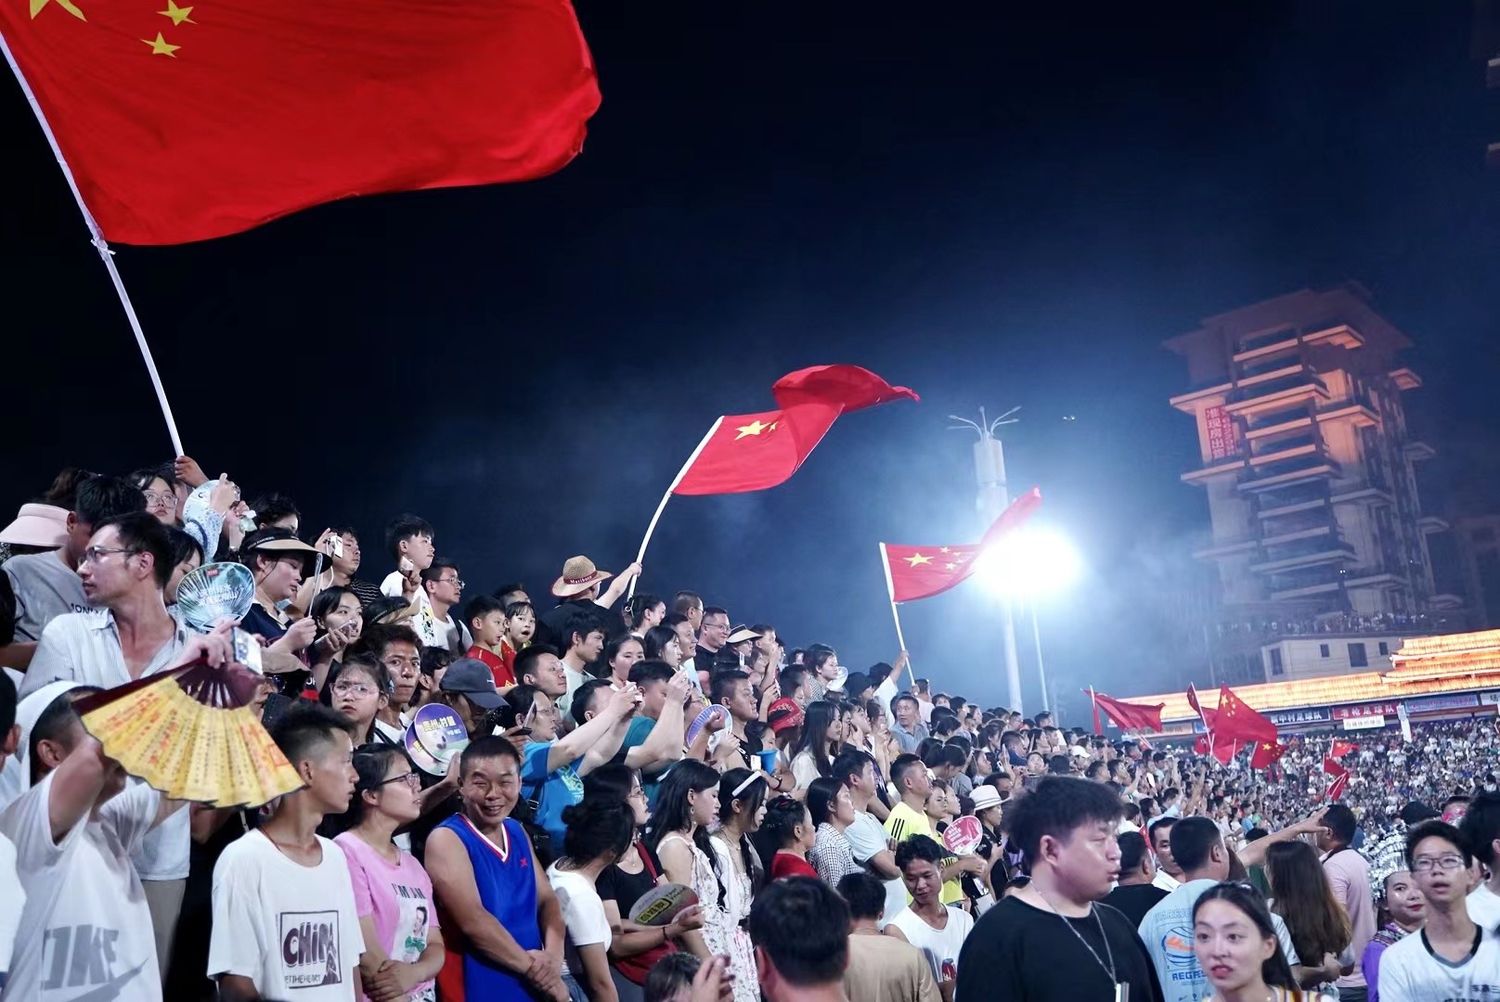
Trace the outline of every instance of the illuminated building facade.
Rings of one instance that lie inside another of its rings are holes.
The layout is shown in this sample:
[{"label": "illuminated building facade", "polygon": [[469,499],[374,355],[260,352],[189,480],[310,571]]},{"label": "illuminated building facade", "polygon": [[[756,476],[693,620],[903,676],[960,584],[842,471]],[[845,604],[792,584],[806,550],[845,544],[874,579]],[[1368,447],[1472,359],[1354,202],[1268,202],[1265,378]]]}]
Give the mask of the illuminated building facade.
[{"label": "illuminated building facade", "polygon": [[1406,634],[1442,632],[1460,599],[1436,595],[1426,534],[1448,529],[1446,522],[1423,514],[1414,467],[1435,451],[1408,434],[1403,396],[1422,382],[1400,357],[1412,342],[1371,307],[1360,289],[1349,285],[1325,291],[1300,291],[1206,319],[1200,328],[1165,342],[1187,362],[1191,389],[1170,399],[1173,406],[1195,420],[1201,461],[1181,479],[1205,491],[1211,520],[1211,541],[1194,555],[1216,566],[1223,597],[1223,620],[1212,625],[1215,681],[1235,683],[1385,669]]}]

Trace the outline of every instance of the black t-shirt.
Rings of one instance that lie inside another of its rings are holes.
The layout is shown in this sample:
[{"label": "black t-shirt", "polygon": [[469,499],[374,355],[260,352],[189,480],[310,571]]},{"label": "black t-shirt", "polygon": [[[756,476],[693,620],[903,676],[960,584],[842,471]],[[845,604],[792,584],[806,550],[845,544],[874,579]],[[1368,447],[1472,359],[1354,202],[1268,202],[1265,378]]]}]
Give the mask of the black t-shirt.
[{"label": "black t-shirt", "polygon": [[[1096,902],[1091,916],[1073,920],[1036,908],[1013,897],[1001,901],[978,920],[961,951],[956,994],[959,999],[983,999],[987,1002],[1115,1002],[1115,986],[1104,968],[1112,953],[1116,980],[1129,985],[1129,1002],[1161,1002],[1162,994],[1150,959],[1130,921],[1115,908]],[[1078,936],[1061,927],[1066,922]],[[1109,946],[1100,937],[1101,924]]]},{"label": "black t-shirt", "polygon": [[1104,902],[1120,910],[1135,927],[1139,928],[1146,914],[1155,904],[1168,895],[1167,891],[1150,884],[1120,885],[1104,898]]},{"label": "black t-shirt", "polygon": [[622,917],[627,917],[638,900],[655,887],[658,875],[663,871],[656,853],[641,841],[636,841],[637,851],[649,858],[639,873],[630,873],[613,864],[600,872],[596,882],[596,889],[601,899],[614,900]]}]

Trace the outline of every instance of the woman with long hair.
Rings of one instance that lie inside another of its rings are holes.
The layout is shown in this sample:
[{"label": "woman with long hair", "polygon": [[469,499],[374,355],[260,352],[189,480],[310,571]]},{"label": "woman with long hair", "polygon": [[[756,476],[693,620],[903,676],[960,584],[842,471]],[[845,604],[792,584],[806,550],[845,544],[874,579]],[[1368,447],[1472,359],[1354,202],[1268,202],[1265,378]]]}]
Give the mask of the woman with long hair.
[{"label": "woman with long hair", "polygon": [[720,775],[716,770],[702,762],[685,758],[673,767],[660,784],[645,843],[657,853],[669,881],[691,887],[698,899],[704,917],[701,932],[686,933],[682,945],[704,960],[716,955],[728,955],[731,960],[736,1002],[759,1002],[759,990],[753,950],[746,930],[720,907],[721,886],[711,860],[713,849],[707,828],[718,816]]},{"label": "woman with long hair", "polygon": [[814,843],[808,855],[811,863],[821,879],[834,887],[848,873],[863,872],[863,868],[855,862],[845,832],[855,819],[854,807],[848,788],[839,780],[829,777],[819,777],[809,786],[806,803],[815,831]]},{"label": "woman with long hair", "polygon": [[615,931],[608,953],[620,1002],[641,1002],[642,990],[654,963],[678,950],[678,943],[686,932],[702,928],[702,911],[697,904],[684,909],[667,926],[645,926],[625,919],[639,899],[656,887],[669,883],[659,859],[641,838],[640,830],[649,819],[648,802],[638,771],[616,762],[595,769],[584,778],[584,804],[592,800],[628,803],[636,826],[633,840],[617,860],[601,872],[596,883],[611,928]]},{"label": "woman with long hair", "polygon": [[331,667],[347,647],[360,637],[363,630],[362,603],[353,589],[336,585],[320,591],[312,601],[309,614],[316,627],[315,638],[308,651],[311,665],[313,685],[320,689],[324,686]]},{"label": "woman with long hair", "polygon": [[731,969],[738,978],[745,971],[755,972],[753,945],[745,928],[752,902],[764,883],[764,867],[750,840],[761,822],[767,790],[766,774],[738,767],[723,773],[718,790],[718,829],[709,839],[710,855],[720,886],[717,908],[732,931],[725,950],[716,950],[731,956]]},{"label": "woman with long hair", "polygon": [[629,804],[597,798],[566,807],[561,814],[566,827],[562,855],[546,871],[561,907],[566,931],[566,951],[562,976],[571,989],[581,989],[591,1002],[619,1002],[608,959],[612,936],[610,920],[595,884],[603,872],[615,864],[632,844],[635,834],[635,816]]},{"label": "woman with long hair", "polygon": [[791,771],[796,782],[796,795],[801,797],[814,779],[830,775],[832,762],[843,748],[843,731],[838,704],[825,700],[815,700],[807,705],[801,735],[791,751]]},{"label": "woman with long hair", "polygon": [[354,751],[353,765],[358,777],[349,810],[339,821],[348,827],[333,839],[343,850],[350,874],[365,947],[359,961],[365,996],[429,1002],[435,997],[434,979],[444,962],[445,949],[433,907],[434,895],[430,877],[410,852],[395,844],[396,829],[414,822],[420,815],[420,779],[403,750],[390,744],[363,745]]},{"label": "woman with long hair", "polygon": [[1215,990],[1209,1002],[1330,1002],[1335,997],[1301,991],[1281,947],[1267,905],[1258,892],[1248,884],[1225,882],[1211,887],[1199,897],[1192,912],[1194,952],[1199,965]]},{"label": "woman with long hair", "polygon": [[644,656],[642,660],[661,660],[674,670],[680,667],[683,656],[676,632],[671,627],[657,626],[647,631],[642,639]]},{"label": "woman with long hair", "polygon": [[660,626],[666,617],[667,609],[665,601],[657,596],[639,592],[628,600],[623,610],[629,634],[642,639],[649,631]]},{"label": "woman with long hair", "polygon": [[609,678],[618,686],[628,685],[630,669],[636,663],[644,659],[644,649],[641,639],[633,635],[625,634],[608,641],[604,649],[603,658],[610,671]]},{"label": "woman with long hair", "polygon": [[815,830],[804,802],[789,796],[778,796],[768,804],[756,841],[761,857],[770,860],[769,875],[772,880],[790,876],[817,877],[817,872],[807,860],[807,855],[814,843]]},{"label": "woman with long hair", "polygon": [[1349,918],[1335,897],[1314,848],[1305,842],[1292,841],[1272,845],[1266,852],[1266,875],[1270,885],[1270,909],[1284,920],[1305,972],[1304,987],[1316,987],[1337,997],[1334,983],[1345,966],[1352,965],[1353,957],[1342,957],[1349,949],[1352,936]]}]

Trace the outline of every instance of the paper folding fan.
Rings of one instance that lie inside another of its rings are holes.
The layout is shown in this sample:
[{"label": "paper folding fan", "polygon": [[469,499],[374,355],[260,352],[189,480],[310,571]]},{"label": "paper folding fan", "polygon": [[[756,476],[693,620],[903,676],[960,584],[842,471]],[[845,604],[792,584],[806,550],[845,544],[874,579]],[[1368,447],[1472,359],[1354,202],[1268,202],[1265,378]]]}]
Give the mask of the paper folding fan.
[{"label": "paper folding fan", "polygon": [[172,671],[148,677],[81,699],[76,707],[87,730],[100,742],[105,754],[119,762],[128,774],[138,777],[170,798],[222,806],[258,806],[303,786],[294,768],[272,741],[251,704],[263,677],[239,663],[215,669],[200,661]]}]

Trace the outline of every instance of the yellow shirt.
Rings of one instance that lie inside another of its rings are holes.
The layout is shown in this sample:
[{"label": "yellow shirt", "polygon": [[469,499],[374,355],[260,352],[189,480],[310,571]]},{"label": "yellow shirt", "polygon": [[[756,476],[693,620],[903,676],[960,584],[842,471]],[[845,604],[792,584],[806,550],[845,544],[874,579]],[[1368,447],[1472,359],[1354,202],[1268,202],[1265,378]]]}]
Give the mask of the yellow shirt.
[{"label": "yellow shirt", "polygon": [[[902,800],[891,810],[885,825],[886,831],[895,842],[899,843],[916,835],[925,835],[942,845],[941,841],[933,830],[929,819],[925,813],[917,812]],[[943,883],[940,899],[944,904],[958,904],[965,899],[957,879]],[[943,866],[949,863],[957,857],[944,857]]]}]

